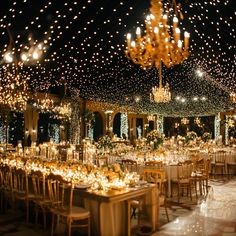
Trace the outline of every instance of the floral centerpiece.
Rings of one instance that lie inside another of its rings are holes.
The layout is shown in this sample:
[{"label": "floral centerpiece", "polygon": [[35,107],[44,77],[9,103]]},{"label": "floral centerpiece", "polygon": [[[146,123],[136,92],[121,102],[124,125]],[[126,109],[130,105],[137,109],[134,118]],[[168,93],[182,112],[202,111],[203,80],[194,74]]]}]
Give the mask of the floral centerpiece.
[{"label": "floral centerpiece", "polygon": [[205,132],[204,132],[201,138],[203,138],[201,139],[205,142],[209,141],[212,137],[211,133]]},{"label": "floral centerpiece", "polygon": [[153,130],[149,132],[146,137],[147,141],[147,145],[148,144],[154,148],[152,149],[156,149],[162,144],[163,144],[164,139],[160,132],[156,130]]},{"label": "floral centerpiece", "polygon": [[103,150],[108,149],[112,149],[114,146],[111,139],[108,135],[106,135],[101,137],[100,137],[96,145],[98,149],[105,149]]},{"label": "floral centerpiece", "polygon": [[185,139],[187,144],[191,143],[189,142],[192,141],[196,140],[197,136],[196,132],[192,131],[189,132],[188,131]]}]

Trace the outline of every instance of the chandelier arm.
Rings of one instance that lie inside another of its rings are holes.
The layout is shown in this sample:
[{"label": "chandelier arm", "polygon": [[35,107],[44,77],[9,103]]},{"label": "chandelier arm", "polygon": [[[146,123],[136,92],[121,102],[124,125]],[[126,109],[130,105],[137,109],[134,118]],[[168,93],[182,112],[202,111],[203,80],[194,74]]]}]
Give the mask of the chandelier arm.
[{"label": "chandelier arm", "polygon": [[159,70],[158,68],[159,74],[159,87],[162,88],[162,61],[160,61],[159,66]]},{"label": "chandelier arm", "polygon": [[6,29],[9,37],[9,41],[8,50],[12,45],[13,49],[15,46],[15,42],[14,42],[12,34],[9,28],[9,26],[6,27]]},{"label": "chandelier arm", "polygon": [[177,17],[178,14],[178,10],[176,2],[176,0],[172,0],[173,6],[173,8]]}]

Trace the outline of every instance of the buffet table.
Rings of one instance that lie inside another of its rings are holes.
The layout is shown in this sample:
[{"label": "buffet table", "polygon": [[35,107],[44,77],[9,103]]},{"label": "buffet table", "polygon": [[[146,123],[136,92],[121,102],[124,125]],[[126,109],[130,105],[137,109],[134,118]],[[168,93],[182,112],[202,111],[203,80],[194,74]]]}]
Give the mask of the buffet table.
[{"label": "buffet table", "polygon": [[158,219],[159,214],[158,201],[158,196],[157,189],[155,185],[145,184],[147,185],[139,186],[122,190],[111,190],[107,192],[100,190],[95,191],[87,190],[78,190],[79,196],[83,198],[85,207],[87,209],[91,212],[91,223],[92,235],[111,236],[116,236],[131,235],[131,201],[134,199],[144,199],[144,208],[147,219],[151,226],[153,233],[157,230],[159,220]]}]

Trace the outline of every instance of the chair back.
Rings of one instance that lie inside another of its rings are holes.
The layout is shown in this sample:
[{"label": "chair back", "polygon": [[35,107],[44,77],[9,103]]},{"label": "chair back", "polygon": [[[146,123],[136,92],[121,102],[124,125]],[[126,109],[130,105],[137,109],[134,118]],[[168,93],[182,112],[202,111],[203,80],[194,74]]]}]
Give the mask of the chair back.
[{"label": "chair back", "polygon": [[148,166],[149,167],[157,169],[161,169],[163,167],[163,163],[160,161],[146,161],[145,164],[146,168]]},{"label": "chair back", "polygon": [[213,159],[216,165],[219,164],[225,164],[226,156],[226,152],[227,151],[221,150],[214,153],[214,159]]},{"label": "chair back", "polygon": [[205,159],[204,162],[204,174],[208,177],[209,176],[209,172],[211,161],[211,159],[207,158],[209,159]]},{"label": "chair back", "polygon": [[95,161],[97,166],[100,167],[104,165],[108,165],[108,157],[106,156],[99,156],[97,157],[96,157]]},{"label": "chair back", "polygon": [[9,166],[3,165],[5,166],[0,166],[0,190],[2,187],[2,189],[10,191],[12,190],[12,179],[11,170]]},{"label": "chair back", "polygon": [[202,157],[198,154],[192,154],[192,153],[188,155],[190,161],[191,160],[192,162],[196,162],[202,159]]},{"label": "chair back", "polygon": [[205,170],[205,160],[203,158],[199,159],[201,158],[198,159],[194,161],[193,162],[193,167],[194,171],[198,171],[201,172]]},{"label": "chair back", "polygon": [[40,199],[45,200],[46,194],[45,177],[45,175],[40,171],[33,171],[31,174],[32,182],[33,186],[34,194],[36,198],[36,199]]},{"label": "chair back", "polygon": [[62,211],[66,211],[70,213],[71,213],[72,209],[73,199],[73,191],[74,187],[72,183],[64,180],[62,177],[63,176],[58,175],[50,174],[47,179],[49,195],[49,197],[52,209],[53,208],[55,208]]},{"label": "chair back", "polygon": [[143,173],[144,180],[145,180],[150,183],[154,183],[156,184],[159,191],[159,193],[164,193],[164,186],[165,176],[165,172],[164,170],[150,169],[145,169]]},{"label": "chair back", "polygon": [[177,177],[178,181],[181,181],[182,180],[191,178],[191,174],[193,170],[193,163],[185,162],[177,166]]},{"label": "chair back", "polygon": [[14,194],[20,194],[22,197],[23,195],[27,198],[29,192],[28,185],[28,176],[25,170],[19,169],[13,169],[12,174],[12,185]]},{"label": "chair back", "polygon": [[128,171],[133,172],[137,172],[138,168],[137,165],[137,161],[136,161],[129,159],[124,159],[123,158],[122,163],[124,166],[125,167],[126,167]]}]

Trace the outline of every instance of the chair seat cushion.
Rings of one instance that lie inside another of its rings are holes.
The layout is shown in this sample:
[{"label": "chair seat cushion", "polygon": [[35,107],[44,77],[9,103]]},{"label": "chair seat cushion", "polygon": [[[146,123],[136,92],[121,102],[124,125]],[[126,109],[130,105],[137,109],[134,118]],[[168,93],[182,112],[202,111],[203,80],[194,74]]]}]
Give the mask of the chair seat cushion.
[{"label": "chair seat cushion", "polygon": [[190,179],[178,179],[180,180],[176,179],[172,179],[172,182],[176,183],[185,184],[189,184],[190,183]]},{"label": "chair seat cushion", "polygon": [[179,182],[181,184],[186,184],[190,183],[190,179],[180,179]]},{"label": "chair seat cushion", "polygon": [[50,199],[44,199],[36,198],[34,201],[34,203],[42,207],[43,206],[49,206],[51,203]]},{"label": "chair seat cushion", "polygon": [[27,196],[25,191],[14,191],[14,194],[15,198],[24,200],[25,199],[30,199],[30,200],[35,198],[35,195],[33,194],[28,194]]},{"label": "chair seat cushion", "polygon": [[236,163],[234,162],[228,162],[227,165],[231,165],[236,166]]},{"label": "chair seat cushion", "polygon": [[138,208],[140,203],[138,200],[132,200],[131,203],[131,207],[136,208]]},{"label": "chair seat cushion", "polygon": [[78,207],[77,206],[73,206],[71,212],[69,212],[68,208],[50,208],[50,210],[53,214],[58,215],[60,215],[66,217],[70,217],[78,219],[85,219],[89,217],[90,216],[90,212],[84,208]]}]

